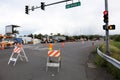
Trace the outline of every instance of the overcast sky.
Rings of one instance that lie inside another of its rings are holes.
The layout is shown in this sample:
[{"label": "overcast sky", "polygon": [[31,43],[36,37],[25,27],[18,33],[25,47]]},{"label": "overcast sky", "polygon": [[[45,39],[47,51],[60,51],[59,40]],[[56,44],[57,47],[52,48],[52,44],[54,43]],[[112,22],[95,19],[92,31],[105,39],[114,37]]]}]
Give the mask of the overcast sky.
[{"label": "overcast sky", "polygon": [[[25,5],[29,5],[31,9],[31,6],[40,6],[41,1],[46,3],[44,4],[48,4],[60,1],[63,1],[61,0],[0,0],[0,34],[5,34],[5,26],[8,25],[14,24],[22,27],[18,28],[20,35],[27,35],[32,33],[36,34],[35,33],[49,34],[51,33],[55,34],[59,33],[69,35],[88,35],[94,34],[105,35],[105,31],[104,31],[102,26],[104,25],[103,18],[103,11],[105,10],[104,5],[104,1],[106,0],[80,0],[81,4],[81,6],[76,7],[68,9],[65,9],[65,7],[66,3],[63,3],[58,4],[45,7],[45,11],[41,10],[40,8],[29,12],[29,15],[25,14]],[[110,34],[120,34],[120,0],[108,0],[109,18],[109,24],[114,24],[116,25],[116,29],[110,31]],[[73,2],[77,2],[79,0],[73,0]],[[71,3],[71,1],[70,0],[67,4]]]}]

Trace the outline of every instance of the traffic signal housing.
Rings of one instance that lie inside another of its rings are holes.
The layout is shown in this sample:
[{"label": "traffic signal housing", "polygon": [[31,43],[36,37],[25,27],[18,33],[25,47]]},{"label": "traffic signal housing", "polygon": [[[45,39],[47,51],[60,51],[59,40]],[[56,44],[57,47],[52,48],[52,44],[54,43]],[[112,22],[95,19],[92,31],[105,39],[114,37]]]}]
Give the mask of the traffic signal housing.
[{"label": "traffic signal housing", "polygon": [[103,18],[104,16],[104,21],[103,19],[104,23],[108,23],[108,11],[104,11],[103,14],[104,14]]},{"label": "traffic signal housing", "polygon": [[103,29],[106,30],[107,29],[106,25],[103,25]]},{"label": "traffic signal housing", "polygon": [[44,10],[45,10],[45,3],[43,2],[41,2],[41,9]]},{"label": "traffic signal housing", "polygon": [[115,25],[111,25],[107,27],[110,29],[108,30],[115,30]]},{"label": "traffic signal housing", "polygon": [[29,6],[26,5],[25,8],[25,13],[28,14],[29,14]]}]

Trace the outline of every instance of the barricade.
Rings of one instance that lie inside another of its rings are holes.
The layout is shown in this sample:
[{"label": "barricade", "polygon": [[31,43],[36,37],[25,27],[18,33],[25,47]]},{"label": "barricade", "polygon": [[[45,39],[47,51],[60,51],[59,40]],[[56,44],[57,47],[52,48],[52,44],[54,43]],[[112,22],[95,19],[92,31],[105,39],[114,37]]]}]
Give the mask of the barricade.
[{"label": "barricade", "polygon": [[10,62],[13,61],[15,63],[13,64],[15,67],[16,62],[18,59],[19,57],[21,61],[23,61],[23,57],[26,61],[27,63],[28,61],[28,59],[23,48],[22,49],[22,44],[20,44],[18,43],[13,50],[13,51],[9,59],[8,64],[8,66]]},{"label": "barricade", "polygon": [[46,67],[46,71],[48,71],[48,67],[57,67],[58,69],[58,73],[59,71],[60,66],[61,68],[61,55],[60,50],[51,50],[53,51],[48,51],[48,54]]}]

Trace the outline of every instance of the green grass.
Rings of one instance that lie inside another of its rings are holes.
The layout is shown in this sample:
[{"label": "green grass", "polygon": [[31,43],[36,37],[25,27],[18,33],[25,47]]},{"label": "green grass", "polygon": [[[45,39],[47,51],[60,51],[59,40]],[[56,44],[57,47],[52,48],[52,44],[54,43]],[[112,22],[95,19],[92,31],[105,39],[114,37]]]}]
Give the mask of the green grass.
[{"label": "green grass", "polygon": [[[100,56],[97,54],[95,58],[95,62],[97,65],[102,67],[106,67],[107,71],[111,73],[115,79],[116,79],[120,80],[120,69],[117,68],[110,63],[105,60]],[[116,60],[120,61],[120,42],[110,41],[110,56],[116,59]],[[102,44],[99,48],[104,54],[106,52],[105,48],[106,50],[106,44]]]},{"label": "green grass", "polygon": [[[119,62],[120,60],[120,42],[118,42],[110,41],[110,46],[109,44],[110,50],[110,56],[118,60]],[[106,44],[102,44],[100,47],[100,50],[104,53],[106,53]]]},{"label": "green grass", "polygon": [[111,41],[110,44],[120,49],[120,42]]}]

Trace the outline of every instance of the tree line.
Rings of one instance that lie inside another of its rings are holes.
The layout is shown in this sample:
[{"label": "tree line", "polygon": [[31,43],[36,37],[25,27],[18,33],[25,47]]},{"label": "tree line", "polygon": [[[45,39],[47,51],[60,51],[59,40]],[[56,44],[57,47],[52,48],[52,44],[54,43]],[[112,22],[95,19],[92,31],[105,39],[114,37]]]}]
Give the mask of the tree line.
[{"label": "tree line", "polygon": [[[99,40],[100,38],[104,38],[105,40],[105,36],[99,35],[75,35],[71,36],[58,33],[57,34],[51,35],[49,35],[50,39],[52,36],[62,36],[66,37],[66,40],[78,40],[82,38],[84,38],[86,40]],[[40,33],[39,34],[35,34],[33,35],[32,33],[26,36],[30,37],[33,38],[33,37],[38,39],[42,39],[44,37],[49,36],[46,34],[44,35]],[[112,40],[116,41],[120,41],[120,35],[118,34],[114,35],[110,35],[109,39],[110,38]]]},{"label": "tree line", "polygon": [[104,37],[105,36],[97,35],[75,35],[71,36],[58,33],[53,35],[48,35],[46,34],[44,35],[40,33],[38,34],[33,34],[35,35],[31,34],[27,35],[29,37],[40,39],[44,38],[48,36],[51,38],[53,37],[51,36],[62,36],[66,37],[67,42],[68,41],[71,41],[80,40],[81,38],[85,40],[99,40],[99,39]]},{"label": "tree line", "polygon": [[120,41],[120,35],[116,34],[117,35],[110,35],[110,39],[116,41]]}]

